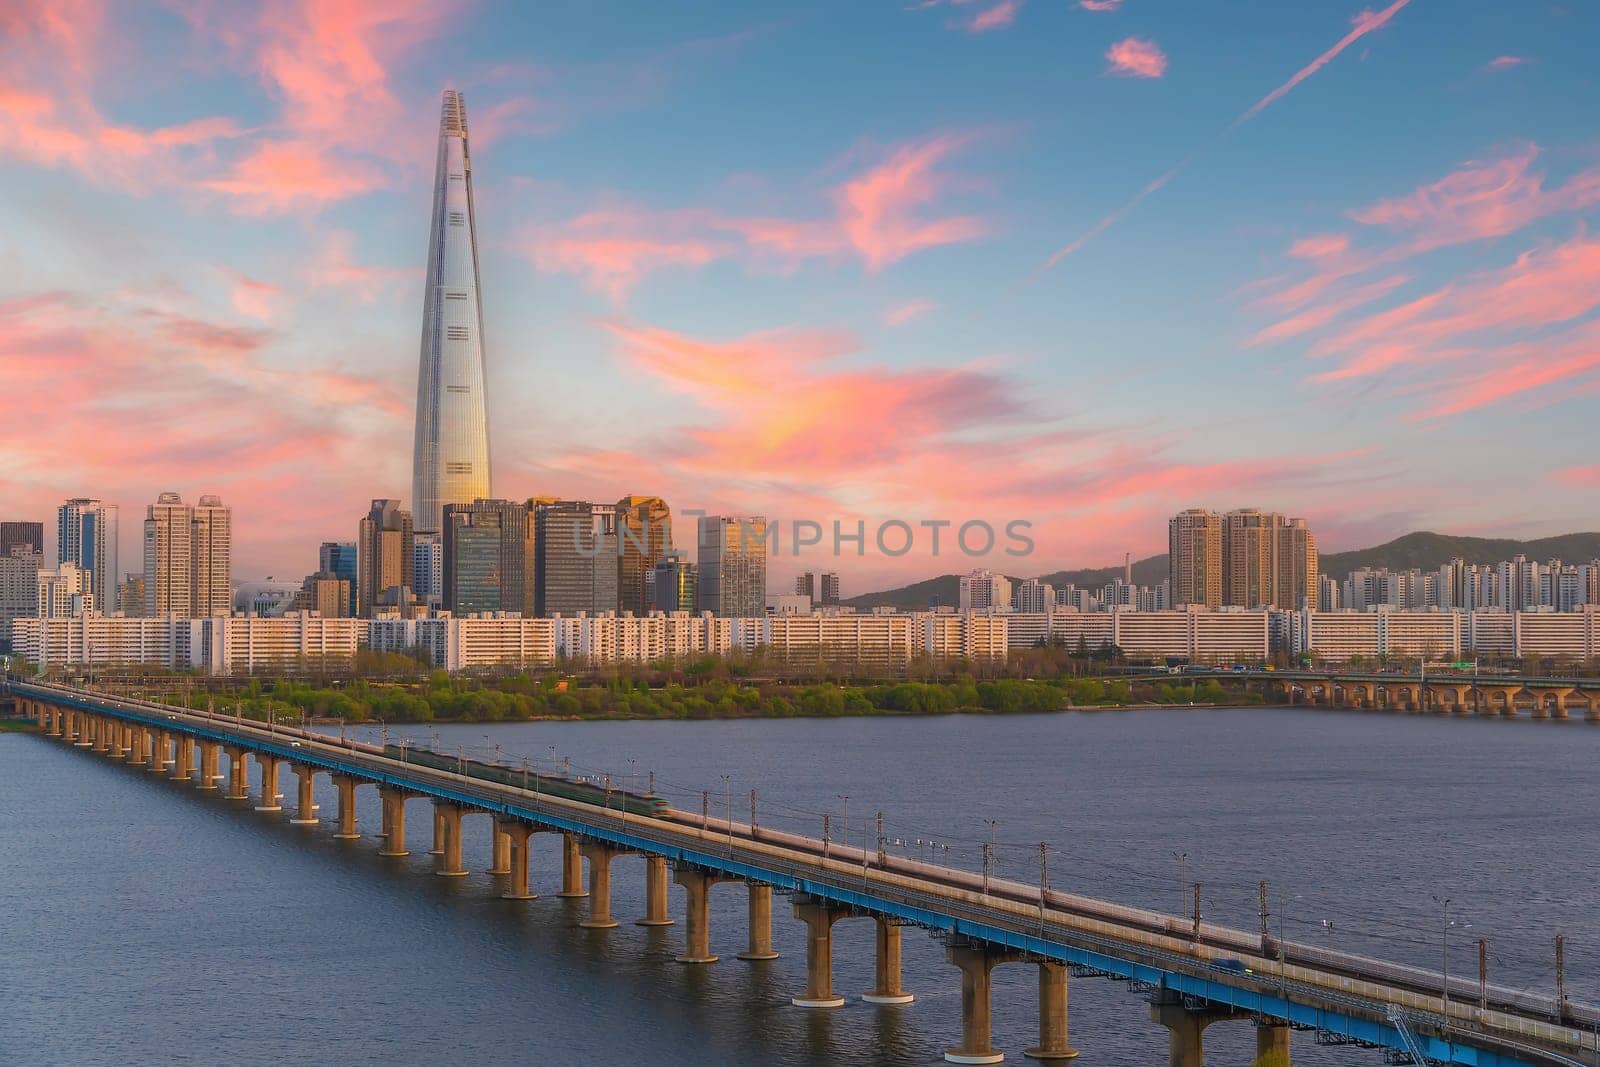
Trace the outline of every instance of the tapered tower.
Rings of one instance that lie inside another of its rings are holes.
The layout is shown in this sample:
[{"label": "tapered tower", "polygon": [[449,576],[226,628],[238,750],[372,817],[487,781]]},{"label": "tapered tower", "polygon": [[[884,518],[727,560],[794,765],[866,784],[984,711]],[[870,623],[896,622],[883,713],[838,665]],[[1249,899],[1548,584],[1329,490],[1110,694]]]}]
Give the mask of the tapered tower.
[{"label": "tapered tower", "polygon": [[443,96],[432,207],[421,338],[415,432],[413,502],[415,528],[420,531],[440,531],[443,505],[491,497],[481,309],[471,166],[464,101],[459,91],[446,90]]}]

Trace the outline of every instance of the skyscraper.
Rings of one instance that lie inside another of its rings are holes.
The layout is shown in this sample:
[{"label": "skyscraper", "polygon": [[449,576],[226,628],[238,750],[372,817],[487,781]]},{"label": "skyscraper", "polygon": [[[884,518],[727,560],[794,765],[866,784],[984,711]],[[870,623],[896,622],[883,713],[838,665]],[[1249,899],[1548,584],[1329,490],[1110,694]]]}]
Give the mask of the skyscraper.
[{"label": "skyscraper", "polygon": [[360,521],[357,543],[357,615],[371,617],[378,606],[391,605],[400,608],[403,614],[408,611],[414,587],[413,523],[411,513],[401,508],[399,501],[391,499],[374,499],[367,515]]},{"label": "skyscraper", "polygon": [[1176,608],[1191,604],[1215,608],[1222,606],[1224,589],[1222,559],[1223,525],[1221,515],[1202,509],[1188,509],[1169,521],[1169,561],[1172,603]]},{"label": "skyscraper", "polygon": [[481,313],[470,156],[464,103],[459,91],[444,91],[438,143],[420,349],[414,449],[414,529],[430,532],[442,531],[442,507],[449,502],[465,504],[491,496]]},{"label": "skyscraper", "polygon": [[96,499],[77,498],[66,501],[58,510],[57,564],[69,562],[91,571],[90,588],[97,604],[113,604],[117,602],[119,522],[117,506]]},{"label": "skyscraper", "polygon": [[695,613],[697,607],[698,591],[698,568],[680,552],[672,551],[655,563],[652,570],[650,611]]},{"label": "skyscraper", "polygon": [[323,542],[320,547],[318,572],[330,574],[347,582],[348,594],[348,603],[344,614],[348,616],[356,615],[357,554],[355,542]]},{"label": "skyscraper", "polygon": [[192,535],[192,610],[196,617],[226,616],[232,613],[231,560],[231,508],[224,506],[217,495],[202,495],[193,510]]},{"label": "skyscraper", "polygon": [[615,611],[618,603],[617,520],[615,505],[579,501],[543,501],[534,504],[536,552],[536,612],[542,616]]},{"label": "skyscraper", "polygon": [[216,495],[204,495],[197,506],[186,505],[177,492],[162,492],[156,503],[148,506],[143,528],[144,615],[153,616],[208,617],[232,613],[231,561],[231,511]]},{"label": "skyscraper", "polygon": [[21,548],[30,553],[39,555],[43,555],[43,523],[26,521],[0,521],[0,556],[12,555],[14,549]]},{"label": "skyscraper", "polygon": [[443,512],[442,606],[459,615],[481,612],[515,612],[532,617],[536,604],[535,523],[526,503],[501,500],[478,500],[469,505],[446,504]]},{"label": "skyscraper", "polygon": [[646,578],[656,563],[671,551],[671,512],[665,501],[658,497],[630,495],[619,500],[616,505],[618,534],[618,588],[619,610],[644,615],[651,609],[646,593]]},{"label": "skyscraper", "polygon": [[766,614],[766,581],[767,525],[764,517],[707,516],[700,519],[698,542],[698,592],[700,609],[720,615],[742,617],[759,617]]}]

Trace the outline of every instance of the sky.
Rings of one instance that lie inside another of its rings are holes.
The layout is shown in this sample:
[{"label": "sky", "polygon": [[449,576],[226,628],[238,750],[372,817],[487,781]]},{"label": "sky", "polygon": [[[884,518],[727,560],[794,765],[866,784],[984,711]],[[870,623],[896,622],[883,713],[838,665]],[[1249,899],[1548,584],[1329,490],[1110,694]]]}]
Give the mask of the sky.
[{"label": "sky", "polygon": [[[162,491],[220,494],[235,510],[234,576],[294,579],[314,569],[321,540],[350,540],[370,498],[409,497],[412,423],[439,93],[462,90],[472,136],[495,495],[596,499],[655,493],[682,510],[768,515],[780,531],[773,585],[799,568],[842,571],[846,594],[979,565],[1027,575],[1164,552],[1166,517],[1180,508],[1257,506],[1306,517],[1325,551],[1361,547],[1413,530],[1528,537],[1600,527],[1600,90],[1593,58],[1600,4],[1399,1],[1365,9],[1346,0],[980,0],[430,3],[0,1],[0,359],[0,517],[44,519],[68,496],[99,496],[122,506],[124,560],[133,560],[143,508]],[[953,531],[974,521],[1000,534],[987,557],[958,551]],[[796,520],[819,523],[824,543],[792,555]],[[1011,522],[1027,522],[1027,558],[1006,556]],[[832,523],[867,537],[832,554]]]}]

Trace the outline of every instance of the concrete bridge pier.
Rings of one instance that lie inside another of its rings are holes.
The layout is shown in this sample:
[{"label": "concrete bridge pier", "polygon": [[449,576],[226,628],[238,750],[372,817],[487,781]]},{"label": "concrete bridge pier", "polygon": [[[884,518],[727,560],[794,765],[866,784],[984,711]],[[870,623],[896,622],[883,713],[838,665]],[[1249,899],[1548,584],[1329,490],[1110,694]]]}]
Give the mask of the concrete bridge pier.
[{"label": "concrete bridge pier", "polygon": [[779,955],[772,950],[772,887],[764,882],[745,882],[750,898],[748,916],[748,947],[738,955],[739,959],[757,963],[763,960],[775,960]]},{"label": "concrete bridge pier", "polygon": [[717,961],[718,957],[709,951],[709,893],[712,886],[721,880],[704,871],[685,867],[674,870],[674,880],[684,887],[686,895],[685,951],[676,957],[677,962],[688,964],[709,964]]},{"label": "concrete bridge pier", "polygon": [[125,726],[120,722],[112,722],[107,741],[107,754],[110,759],[124,759],[126,749],[125,742],[127,731]]},{"label": "concrete bridge pier", "polygon": [[1224,1009],[1191,1010],[1185,1007],[1181,998],[1169,993],[1150,1005],[1151,1020],[1169,1029],[1169,1050],[1168,1067],[1204,1067],[1203,1030],[1213,1023],[1234,1018],[1234,1013]]},{"label": "concrete bridge pier", "polygon": [[358,783],[355,778],[344,775],[334,775],[333,780],[338,796],[337,816],[338,820],[338,829],[334,836],[335,840],[359,840],[361,836],[357,830],[356,809],[356,791]]},{"label": "concrete bridge pier", "polygon": [[867,1003],[883,1005],[894,1005],[911,1003],[914,999],[913,995],[904,991],[902,984],[902,929],[899,924],[883,916],[877,916],[875,944],[875,982],[872,992],[862,995],[862,1000]]},{"label": "concrete bridge pier", "polygon": [[81,713],[73,713],[72,740],[75,747],[90,747],[92,743],[91,737],[93,726],[92,717]]},{"label": "concrete bridge pier", "polygon": [[402,789],[380,786],[381,818],[381,833],[384,843],[378,854],[387,857],[403,857],[410,854],[406,846],[405,803],[406,795]]},{"label": "concrete bridge pier", "polygon": [[946,948],[946,960],[962,970],[962,1039],[959,1045],[946,1051],[943,1058],[948,1062],[962,1064],[989,1064],[1003,1062],[1004,1054],[993,1048],[991,1022],[991,971],[999,964],[1018,960],[1018,955],[982,945],[951,945]]},{"label": "concrete bridge pier", "polygon": [[447,834],[444,815],[440,807],[436,804],[433,810],[433,843],[428,855],[444,856],[446,849]]},{"label": "concrete bridge pier", "polygon": [[1291,1067],[1290,1048],[1291,1027],[1271,1022],[1257,1021],[1256,1026],[1256,1060],[1251,1067]]},{"label": "concrete bridge pier", "polygon": [[562,898],[575,899],[589,896],[588,892],[583,888],[582,869],[582,856],[576,836],[570,833],[563,833],[562,884],[562,890],[555,895]]},{"label": "concrete bridge pier", "polygon": [[1065,965],[1056,961],[1038,960],[1039,1028],[1039,1045],[1025,1050],[1025,1057],[1048,1062],[1058,1062],[1076,1058],[1080,1053],[1069,1045],[1068,988],[1068,973]]},{"label": "concrete bridge pier", "polygon": [[831,930],[834,923],[850,914],[849,909],[797,899],[793,905],[794,916],[807,924],[807,985],[804,994],[792,997],[791,1002],[796,1006],[812,1008],[834,1008],[843,1006],[844,998],[834,995],[832,988],[832,963]]},{"label": "concrete bridge pier", "polygon": [[292,769],[298,780],[296,816],[290,821],[294,825],[316,825],[320,821],[316,813],[317,809],[314,798],[314,783],[317,769],[309,765],[293,765]]},{"label": "concrete bridge pier", "polygon": [[248,776],[247,753],[243,747],[230,745],[225,748],[229,759],[229,785],[226,799],[237,801],[248,800]]},{"label": "concrete bridge pier", "polygon": [[257,753],[256,757],[261,776],[260,801],[254,810],[258,812],[274,813],[282,810],[278,788],[278,775],[280,759],[273,755]]},{"label": "concrete bridge pier", "polygon": [[674,924],[668,913],[668,883],[667,862],[665,856],[646,856],[646,914],[634,924],[644,926],[665,926]]},{"label": "concrete bridge pier", "polygon": [[147,769],[149,773],[156,774],[165,773],[168,766],[173,762],[171,756],[172,739],[169,732],[158,729],[153,738],[151,748],[151,757]]},{"label": "concrete bridge pier", "polygon": [[131,765],[141,765],[147,762],[149,747],[149,731],[144,726],[136,724],[130,727],[130,742],[126,758],[126,762]]},{"label": "concrete bridge pier", "polygon": [[[441,801],[435,801],[435,814],[442,814],[445,833],[444,854],[439,869],[434,873],[444,877],[462,877],[468,874],[462,862],[463,850],[462,821],[465,811],[462,807],[452,803]],[[397,805],[403,812],[403,797]]]},{"label": "concrete bridge pier", "polygon": [[103,754],[107,752],[109,739],[112,725],[109,719],[102,718],[96,718],[94,722],[92,752]]},{"label": "concrete bridge pier", "polygon": [[492,825],[492,854],[491,867],[487,869],[486,873],[503,876],[511,873],[511,839],[496,819]]},{"label": "concrete bridge pier", "polygon": [[1586,720],[1591,722],[1600,721],[1600,692],[1590,692],[1584,694],[1588,705],[1588,709],[1585,716]]},{"label": "concrete bridge pier", "polygon": [[195,770],[194,762],[195,752],[195,743],[193,738],[186,734],[179,734],[175,740],[175,763],[172,773],[173,780],[189,780],[194,776]]},{"label": "concrete bridge pier", "polygon": [[589,929],[610,929],[620,924],[611,915],[610,887],[611,881],[610,863],[613,859],[624,851],[598,841],[582,843],[581,853],[589,862],[589,915],[577,925]]},{"label": "concrete bridge pier", "polygon": [[214,791],[223,777],[220,771],[220,743],[203,739],[200,743],[200,779],[199,790]]},{"label": "concrete bridge pier", "polygon": [[530,891],[529,876],[529,842],[534,829],[530,824],[515,821],[503,824],[503,830],[509,845],[509,859],[511,887],[500,896],[508,900],[535,900],[535,895]]},{"label": "concrete bridge pier", "polygon": [[49,719],[48,734],[59,739],[64,736],[65,728],[65,718],[60,709],[47,706],[46,713]]}]

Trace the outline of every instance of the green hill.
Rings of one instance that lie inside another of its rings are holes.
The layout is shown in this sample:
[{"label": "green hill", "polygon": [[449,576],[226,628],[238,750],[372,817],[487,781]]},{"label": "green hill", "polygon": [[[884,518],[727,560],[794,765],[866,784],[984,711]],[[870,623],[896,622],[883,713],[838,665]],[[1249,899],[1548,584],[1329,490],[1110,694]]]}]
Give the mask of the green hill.
[{"label": "green hill", "polygon": [[[1525,541],[1449,535],[1418,531],[1374,547],[1339,553],[1323,553],[1318,561],[1321,573],[1340,580],[1362,567],[1386,567],[1392,570],[1434,569],[1456,557],[1477,564],[1494,563],[1521,555],[1540,561],[1556,558],[1570,563],[1600,559],[1600,532],[1575,533]],[[959,605],[959,576],[947,574],[902,587],[861,595],[844,601],[860,610],[887,605],[903,610],[921,610],[933,605]],[[1123,573],[1122,566],[1059,571],[1043,575],[1042,579],[1058,587],[1073,583],[1081,588],[1098,589]],[[1137,585],[1155,585],[1168,577],[1169,567],[1166,553],[1134,562],[1133,579]]]}]

